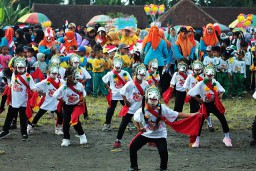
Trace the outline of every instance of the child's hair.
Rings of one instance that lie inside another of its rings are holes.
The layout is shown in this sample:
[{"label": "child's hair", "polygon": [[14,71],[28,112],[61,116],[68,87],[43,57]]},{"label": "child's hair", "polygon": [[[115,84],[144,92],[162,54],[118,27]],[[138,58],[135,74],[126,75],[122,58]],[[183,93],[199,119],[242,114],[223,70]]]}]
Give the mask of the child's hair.
[{"label": "child's hair", "polygon": [[241,41],[240,44],[241,47],[247,47],[248,45],[249,44],[245,41]]},{"label": "child's hair", "polygon": [[96,44],[93,49],[96,54],[98,53],[102,50],[103,50],[102,46],[100,44]]},{"label": "child's hair", "polygon": [[34,56],[35,50],[32,48],[28,48],[27,51],[32,53]]},{"label": "child's hair", "polygon": [[75,50],[77,49],[77,46],[73,45],[69,47],[72,48]]},{"label": "child's hair", "polygon": [[95,40],[92,40],[90,43],[91,48],[93,49],[97,43]]},{"label": "child's hair", "polygon": [[5,48],[7,48],[9,52],[9,47],[7,46],[2,46],[0,49],[1,54],[3,52],[1,51]]},{"label": "child's hair", "polygon": [[137,61],[140,62],[142,61],[141,56],[139,51],[135,51],[134,54],[134,61],[137,62]]}]

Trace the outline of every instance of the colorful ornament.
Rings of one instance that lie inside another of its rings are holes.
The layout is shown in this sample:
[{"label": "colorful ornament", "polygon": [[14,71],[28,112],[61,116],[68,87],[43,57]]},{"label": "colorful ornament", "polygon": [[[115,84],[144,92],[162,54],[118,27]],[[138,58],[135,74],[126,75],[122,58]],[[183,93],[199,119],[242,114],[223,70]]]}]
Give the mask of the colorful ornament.
[{"label": "colorful ornament", "polygon": [[245,19],[245,15],[244,14],[240,14],[240,16],[239,14],[237,18],[239,22],[243,22]]},{"label": "colorful ornament", "polygon": [[251,25],[252,23],[252,21],[250,19],[246,19],[244,22],[244,26],[246,26],[246,27]]},{"label": "colorful ornament", "polygon": [[27,72],[26,74],[26,78],[29,83],[30,80],[30,76]]}]

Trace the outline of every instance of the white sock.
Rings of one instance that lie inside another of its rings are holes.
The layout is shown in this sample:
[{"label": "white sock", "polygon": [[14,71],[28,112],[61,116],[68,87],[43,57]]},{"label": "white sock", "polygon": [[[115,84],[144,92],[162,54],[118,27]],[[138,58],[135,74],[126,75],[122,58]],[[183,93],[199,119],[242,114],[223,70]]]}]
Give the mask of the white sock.
[{"label": "white sock", "polygon": [[212,127],[212,124],[210,114],[207,119],[208,125],[210,127]]},{"label": "white sock", "polygon": [[229,132],[225,133],[225,138],[231,138],[229,136]]},{"label": "white sock", "polygon": [[116,142],[121,142],[121,140],[117,139],[116,138]]},{"label": "white sock", "polygon": [[197,136],[196,141],[196,142],[200,142],[200,136]]}]

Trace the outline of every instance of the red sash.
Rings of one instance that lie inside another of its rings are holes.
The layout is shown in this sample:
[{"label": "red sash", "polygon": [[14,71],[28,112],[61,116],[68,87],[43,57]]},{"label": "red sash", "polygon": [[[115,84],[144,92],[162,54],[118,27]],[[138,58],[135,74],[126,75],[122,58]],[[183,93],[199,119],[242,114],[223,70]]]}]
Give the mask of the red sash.
[{"label": "red sash", "polygon": [[[60,85],[60,80],[57,84],[55,81],[56,80],[54,80],[50,77],[46,80],[48,81],[53,85],[55,89],[58,89]],[[40,107],[42,105],[45,100],[46,96],[42,96],[42,97],[38,105]]]},{"label": "red sash", "polygon": [[112,91],[109,91],[106,97],[108,103],[109,109],[111,107],[112,93]]},{"label": "red sash", "polygon": [[[77,105],[75,106],[71,115],[71,119],[70,124],[73,126],[77,124],[78,122],[78,120],[79,116],[83,114],[84,112],[85,114],[85,103],[81,104],[83,105]],[[80,101],[83,97],[83,92],[80,92],[77,90],[72,86],[68,86],[72,91],[79,95],[80,99]]]},{"label": "red sash", "polygon": [[11,101],[11,87],[7,85],[5,88],[3,93],[2,96],[7,95],[7,97],[6,104],[9,105]]},{"label": "red sash", "polygon": [[[27,90],[27,94],[28,98],[27,102],[26,113],[28,120],[31,121],[32,119],[32,111],[31,107],[34,108],[32,107],[36,106],[36,102],[38,97],[38,93],[36,92],[32,92],[29,86],[25,80],[18,74],[17,76],[24,86],[26,86]],[[29,76],[30,78],[30,75]]]},{"label": "red sash", "polygon": [[[153,81],[156,83],[158,82],[153,75],[152,73],[152,77],[151,75]],[[150,75],[151,70],[148,70],[148,71]]]},{"label": "red sash", "polygon": [[163,94],[163,99],[166,104],[168,104],[170,99],[173,94],[174,89],[172,88],[174,87],[169,87]]},{"label": "red sash", "polygon": [[134,83],[140,94],[140,95],[144,96],[144,91],[140,85],[136,80],[137,79],[134,79]]},{"label": "red sash", "polygon": [[186,80],[187,76],[184,72],[179,72],[179,75],[183,77],[184,80]]},{"label": "red sash", "polygon": [[123,80],[115,70],[112,70],[112,71],[117,77],[120,82],[124,85],[127,83],[123,81]]},{"label": "red sash", "polygon": [[[193,136],[197,136],[199,132],[203,115],[199,114],[197,114],[175,122],[171,122],[163,116],[161,116],[161,120],[165,122],[165,124],[169,126],[177,132],[187,135]],[[155,110],[149,107],[148,106],[148,111],[156,117],[160,116],[159,115]]]},{"label": "red sash", "polygon": [[194,78],[199,77],[197,78],[199,78],[198,81],[199,82],[203,80],[203,78],[199,75],[198,75],[195,77],[195,74],[193,74]]}]

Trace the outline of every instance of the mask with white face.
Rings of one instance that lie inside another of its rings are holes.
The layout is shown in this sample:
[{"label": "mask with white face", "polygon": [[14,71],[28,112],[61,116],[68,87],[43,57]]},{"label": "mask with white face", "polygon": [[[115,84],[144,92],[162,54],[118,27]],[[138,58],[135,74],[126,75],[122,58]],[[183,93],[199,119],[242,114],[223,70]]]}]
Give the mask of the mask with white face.
[{"label": "mask with white face", "polygon": [[157,106],[159,102],[160,97],[160,93],[158,89],[154,86],[152,86],[146,90],[146,94],[145,94],[147,101],[148,104],[152,106]]},{"label": "mask with white face", "polygon": [[208,79],[212,79],[213,78],[215,73],[215,69],[211,66],[209,68],[209,66],[205,68],[204,72],[206,76]]},{"label": "mask with white face", "polygon": [[74,67],[78,67],[80,63],[80,59],[77,55],[73,55],[70,60],[71,60],[72,66]]},{"label": "mask with white face", "polygon": [[14,64],[16,68],[17,72],[22,73],[24,73],[26,70],[26,62],[24,58],[19,58],[21,57],[17,58],[15,61],[15,64]]},{"label": "mask with white face", "polygon": [[60,61],[58,57],[52,57],[51,60],[51,64],[55,65],[59,65],[60,63]]},{"label": "mask with white face", "polygon": [[154,62],[151,63],[151,65],[150,70],[155,72],[156,70],[157,72],[158,67],[158,63],[154,61]]},{"label": "mask with white face", "polygon": [[123,63],[122,59],[117,57],[116,58],[115,57],[113,61],[114,69],[117,71],[121,71],[121,70]]},{"label": "mask with white face", "polygon": [[143,65],[139,65],[136,70],[136,75],[137,79],[142,80],[145,78],[146,74],[146,67]]},{"label": "mask with white face", "polygon": [[177,66],[179,72],[185,72],[187,69],[187,65],[183,62],[179,62],[178,64],[178,68]]},{"label": "mask with white face", "polygon": [[195,61],[193,64],[193,69],[194,73],[199,75],[200,74],[202,73],[203,65],[201,61]]},{"label": "mask with white face", "polygon": [[54,79],[57,78],[59,71],[58,67],[56,66],[52,66],[50,69],[50,77]]}]

